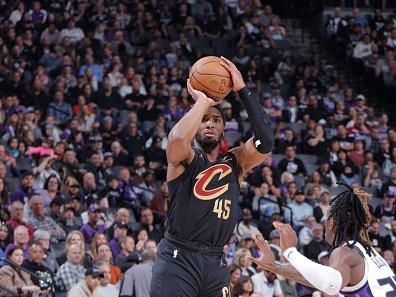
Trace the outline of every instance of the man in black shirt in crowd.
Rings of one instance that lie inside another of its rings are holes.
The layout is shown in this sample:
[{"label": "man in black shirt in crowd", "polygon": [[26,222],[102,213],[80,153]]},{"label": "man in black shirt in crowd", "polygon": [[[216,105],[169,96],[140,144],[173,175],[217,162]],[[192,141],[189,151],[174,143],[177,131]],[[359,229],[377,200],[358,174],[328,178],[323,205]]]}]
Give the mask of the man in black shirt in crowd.
[{"label": "man in black shirt in crowd", "polygon": [[[233,91],[238,93],[249,116],[254,136],[245,143],[221,155],[219,149],[224,130],[224,120],[217,102],[209,98],[203,93],[193,89],[187,81],[188,90],[196,102],[189,112],[176,124],[170,133],[167,154],[168,167],[167,176],[169,190],[170,204],[166,235],[159,245],[153,271],[150,296],[155,297],[181,296],[188,297],[207,297],[230,296],[229,279],[223,249],[233,232],[238,219],[238,207],[239,183],[247,171],[261,163],[272,150],[274,137],[270,119],[259,103],[257,95],[246,88],[241,74],[234,64],[223,57],[221,64],[230,72],[233,82]],[[197,145],[192,145],[194,139]]]}]

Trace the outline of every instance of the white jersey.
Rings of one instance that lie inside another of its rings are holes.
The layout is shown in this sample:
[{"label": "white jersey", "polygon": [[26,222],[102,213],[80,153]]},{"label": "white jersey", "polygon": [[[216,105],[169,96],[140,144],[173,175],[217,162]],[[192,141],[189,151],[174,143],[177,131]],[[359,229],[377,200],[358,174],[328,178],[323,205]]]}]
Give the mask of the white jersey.
[{"label": "white jersey", "polygon": [[363,279],[357,284],[355,286],[343,288],[341,292],[345,297],[396,297],[396,277],[392,270],[387,263],[375,249],[371,249],[371,257],[367,252],[365,248],[359,243],[355,243],[354,248],[361,254],[364,259],[365,267],[365,271]]}]

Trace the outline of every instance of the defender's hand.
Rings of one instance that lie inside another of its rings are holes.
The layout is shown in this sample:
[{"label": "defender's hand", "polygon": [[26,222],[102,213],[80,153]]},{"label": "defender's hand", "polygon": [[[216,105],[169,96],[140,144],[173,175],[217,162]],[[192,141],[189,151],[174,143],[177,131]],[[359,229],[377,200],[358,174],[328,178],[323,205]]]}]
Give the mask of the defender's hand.
[{"label": "defender's hand", "polygon": [[227,69],[230,73],[232,78],[233,84],[233,90],[234,92],[238,92],[240,90],[245,87],[245,84],[241,73],[235,65],[234,63],[222,56],[221,55],[222,62],[221,60],[220,64]]},{"label": "defender's hand", "polygon": [[189,79],[187,81],[187,89],[189,93],[192,97],[194,101],[203,100],[210,104],[209,105],[209,106],[213,106],[219,103],[208,97],[202,92],[195,89],[192,86]]},{"label": "defender's hand", "polygon": [[298,242],[298,239],[296,233],[289,224],[285,224],[277,222],[274,222],[273,224],[275,228],[279,231],[280,235],[280,246],[283,252],[289,248],[292,247],[296,247]]},{"label": "defender's hand", "polygon": [[258,247],[260,249],[260,253],[261,253],[260,257],[258,258],[249,257],[249,259],[257,264],[257,265],[262,267],[267,270],[271,270],[271,269],[275,264],[275,258],[274,254],[269,246],[267,241],[265,240],[260,232],[258,232],[254,235],[253,239],[255,243]]}]

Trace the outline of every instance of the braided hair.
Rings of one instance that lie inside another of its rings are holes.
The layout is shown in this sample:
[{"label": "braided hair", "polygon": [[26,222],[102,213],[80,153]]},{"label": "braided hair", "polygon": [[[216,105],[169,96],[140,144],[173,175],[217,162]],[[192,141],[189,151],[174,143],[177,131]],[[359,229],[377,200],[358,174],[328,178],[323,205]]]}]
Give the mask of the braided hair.
[{"label": "braided hair", "polygon": [[348,189],[336,196],[331,202],[329,218],[333,218],[336,224],[335,236],[333,242],[334,249],[344,243],[351,248],[358,242],[364,247],[369,255],[371,254],[371,243],[369,237],[368,230],[371,219],[371,216],[368,205],[368,201],[372,196],[372,195],[363,190],[357,188],[353,189],[349,186],[344,184],[340,184]]}]

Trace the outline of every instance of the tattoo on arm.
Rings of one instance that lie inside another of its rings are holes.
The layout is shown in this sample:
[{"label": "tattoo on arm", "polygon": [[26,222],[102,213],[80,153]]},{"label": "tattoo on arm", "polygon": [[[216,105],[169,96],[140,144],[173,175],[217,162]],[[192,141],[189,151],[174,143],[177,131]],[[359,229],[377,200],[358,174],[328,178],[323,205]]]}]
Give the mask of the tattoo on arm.
[{"label": "tattoo on arm", "polygon": [[274,273],[284,276],[286,278],[290,279],[306,286],[313,287],[313,285],[308,282],[293,266],[288,263],[284,263],[280,264],[275,264],[275,268],[273,270]]}]

